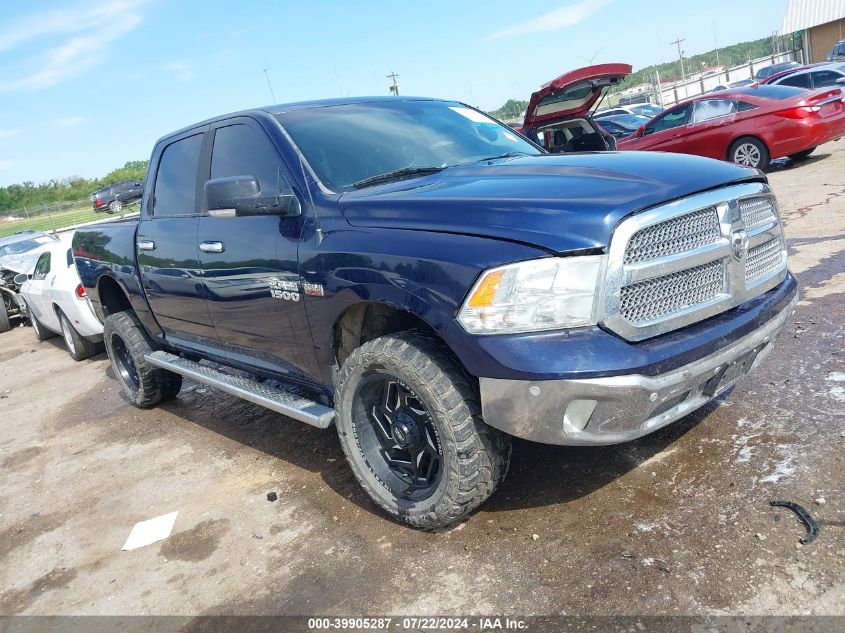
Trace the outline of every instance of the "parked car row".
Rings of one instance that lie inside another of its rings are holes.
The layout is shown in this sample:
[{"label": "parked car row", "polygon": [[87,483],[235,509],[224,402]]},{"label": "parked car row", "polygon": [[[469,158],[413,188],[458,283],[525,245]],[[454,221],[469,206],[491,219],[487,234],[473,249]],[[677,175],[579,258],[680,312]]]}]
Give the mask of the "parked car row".
[{"label": "parked car row", "polygon": [[0,286],[5,302],[0,309],[0,333],[10,329],[10,315],[16,318],[29,319],[37,339],[42,341],[57,335],[62,336],[70,356],[77,361],[91,357],[101,349],[102,325],[95,317],[76,268],[71,247],[73,232],[60,237],[38,233],[28,234],[23,239],[0,241],[0,254],[5,249],[17,254],[11,262],[7,254],[0,262],[2,275]]}]

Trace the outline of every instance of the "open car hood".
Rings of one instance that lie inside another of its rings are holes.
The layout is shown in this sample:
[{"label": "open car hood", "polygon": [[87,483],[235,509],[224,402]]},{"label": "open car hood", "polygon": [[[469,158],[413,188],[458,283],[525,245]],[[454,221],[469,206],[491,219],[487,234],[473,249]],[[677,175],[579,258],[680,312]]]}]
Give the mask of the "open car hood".
[{"label": "open car hood", "polygon": [[632,66],[628,64],[615,63],[590,66],[568,72],[545,84],[537,91],[532,94],[527,108],[523,126],[532,129],[542,123],[548,123],[572,117],[585,116],[611,86],[619,83],[632,72]]}]

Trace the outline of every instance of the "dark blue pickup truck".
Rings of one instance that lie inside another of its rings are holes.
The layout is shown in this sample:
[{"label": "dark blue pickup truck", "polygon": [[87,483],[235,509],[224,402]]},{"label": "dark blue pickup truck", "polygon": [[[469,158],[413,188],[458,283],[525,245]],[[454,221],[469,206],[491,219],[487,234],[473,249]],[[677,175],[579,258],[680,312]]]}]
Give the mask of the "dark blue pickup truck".
[{"label": "dark blue pickup truck", "polygon": [[115,374],[133,405],[147,408],[178,394],[183,375],[318,427],[335,425],[353,473],[378,505],[399,520],[426,529],[451,523],[473,510],[492,494],[508,470],[511,436],[552,444],[589,445],[625,442],[667,425],[726,391],[768,353],[794,307],[797,283],[787,270],[785,245],[776,202],[762,172],[719,161],[675,154],[599,152],[552,155],[477,110],[457,102],[392,97],[310,102],[239,112],[194,125],[160,139],[152,153],[139,220],[104,223],[77,230],[74,240],[76,264],[94,309],[105,324],[105,341]]}]

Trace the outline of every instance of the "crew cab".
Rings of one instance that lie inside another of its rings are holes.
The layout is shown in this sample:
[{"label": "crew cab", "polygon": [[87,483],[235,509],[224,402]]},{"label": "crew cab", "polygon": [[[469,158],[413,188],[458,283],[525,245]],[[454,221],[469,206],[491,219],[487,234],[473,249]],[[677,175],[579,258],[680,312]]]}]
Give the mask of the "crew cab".
[{"label": "crew cab", "polygon": [[723,394],[768,354],[794,307],[797,283],[789,273],[777,202],[761,171],[700,157],[629,152],[549,153],[474,108],[458,102],[416,98],[371,97],[279,105],[220,116],[160,138],[152,152],[139,218],[79,227],[73,241],[76,265],[94,310],[104,324],[104,340],[114,373],[131,403],[142,408],[176,396],[185,376],[320,428],[335,426],[353,474],[377,505],[398,520],[423,529],[444,526],[464,517],[492,494],[509,470],[511,436],[552,444],[592,445],[624,442],[657,430]]}]

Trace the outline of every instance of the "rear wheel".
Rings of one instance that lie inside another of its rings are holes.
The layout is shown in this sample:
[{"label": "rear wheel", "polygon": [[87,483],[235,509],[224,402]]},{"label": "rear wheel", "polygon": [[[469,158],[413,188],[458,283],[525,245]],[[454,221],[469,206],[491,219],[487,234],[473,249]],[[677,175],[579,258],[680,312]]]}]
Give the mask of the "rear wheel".
[{"label": "rear wheel", "polygon": [[30,308],[30,321],[37,339],[37,340],[42,341],[46,340],[55,336],[55,333],[45,327],[37,318]]},{"label": "rear wheel", "polygon": [[114,213],[118,213],[122,211],[123,207],[123,203],[119,200],[113,200],[109,205],[109,210]]},{"label": "rear wheel", "polygon": [[61,312],[59,312],[59,318],[62,335],[71,358],[76,361],[84,360],[96,354],[97,347],[96,344],[81,336],[75,329],[66,316]]},{"label": "rear wheel", "polygon": [[341,444],[356,478],[375,503],[395,518],[416,527],[433,528],[445,526],[465,516],[486,500],[505,477],[510,460],[510,437],[481,421],[477,391],[436,340],[414,333],[401,333],[382,337],[366,343],[351,353],[339,372],[336,396],[337,424]]},{"label": "rear wheel", "polygon": [[794,161],[799,161],[805,159],[810,156],[810,155],[817,147],[812,147],[797,153],[791,154],[788,157]]},{"label": "rear wheel", "polygon": [[769,151],[763,142],[759,139],[750,136],[737,139],[731,146],[728,153],[728,159],[732,162],[745,166],[752,167],[764,170],[769,166],[770,160]]},{"label": "rear wheel", "polygon": [[182,376],[157,367],[146,361],[144,355],[154,350],[136,315],[128,312],[118,312],[107,317],[104,326],[104,342],[113,370],[130,402],[138,408],[150,408],[165,400],[174,398],[181,390]]},{"label": "rear wheel", "polygon": [[5,301],[6,301],[5,294],[1,294],[0,297],[0,334],[10,330],[11,326],[9,317],[8,312]]}]

